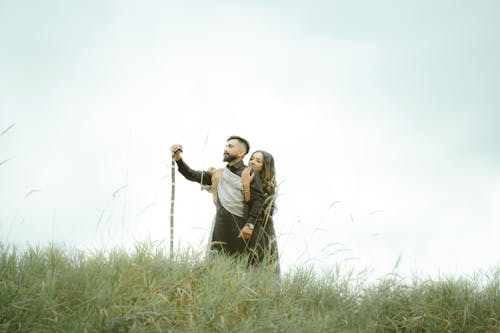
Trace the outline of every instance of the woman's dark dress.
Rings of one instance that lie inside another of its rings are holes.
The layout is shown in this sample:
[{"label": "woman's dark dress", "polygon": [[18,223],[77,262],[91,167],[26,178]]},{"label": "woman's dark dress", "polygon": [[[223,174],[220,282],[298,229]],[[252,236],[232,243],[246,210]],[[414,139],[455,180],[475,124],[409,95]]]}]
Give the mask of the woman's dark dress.
[{"label": "woman's dark dress", "polygon": [[251,254],[250,261],[251,265],[262,265],[262,264],[274,266],[278,274],[280,270],[279,263],[279,256],[275,230],[273,220],[273,215],[275,207],[275,189],[271,188],[270,192],[264,189],[264,203],[263,208],[257,219],[252,235],[249,241],[249,249]]}]

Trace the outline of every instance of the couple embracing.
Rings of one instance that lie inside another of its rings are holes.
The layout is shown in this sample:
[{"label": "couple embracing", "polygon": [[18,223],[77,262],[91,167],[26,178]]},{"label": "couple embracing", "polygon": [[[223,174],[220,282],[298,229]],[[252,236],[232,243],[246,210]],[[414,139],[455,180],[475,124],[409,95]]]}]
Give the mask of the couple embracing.
[{"label": "couple embracing", "polygon": [[182,150],[180,144],[171,145],[171,151],[177,164],[179,172],[188,180],[209,186],[213,194],[216,211],[212,232],[210,238],[210,250],[217,252],[221,252],[228,255],[249,254],[250,265],[259,265],[263,263],[273,265],[279,272],[279,261],[276,237],[272,218],[275,207],[276,189],[274,158],[270,153],[260,150],[256,151],[251,155],[248,168],[242,160],[248,154],[250,146],[247,140],[238,136],[232,136],[227,139],[224,150],[223,161],[228,163],[221,169],[210,168],[206,171],[199,171],[191,169],[182,158]]}]

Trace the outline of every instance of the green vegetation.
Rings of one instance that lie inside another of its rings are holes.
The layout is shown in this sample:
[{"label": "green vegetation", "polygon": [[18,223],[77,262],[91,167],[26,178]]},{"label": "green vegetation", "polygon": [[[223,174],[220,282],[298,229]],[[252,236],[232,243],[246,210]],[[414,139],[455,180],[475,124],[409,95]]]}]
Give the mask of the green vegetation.
[{"label": "green vegetation", "polygon": [[410,283],[394,274],[373,284],[367,284],[362,274],[343,272],[339,266],[317,277],[310,268],[297,269],[278,278],[272,269],[247,269],[244,263],[221,257],[206,260],[200,255],[192,253],[178,254],[172,259],[160,247],[149,244],[138,244],[134,251],[117,250],[86,252],[75,250],[65,250],[55,246],[35,247],[19,252],[14,247],[0,244],[0,332],[468,332],[500,332],[500,268],[468,278],[448,278],[437,281],[413,279]]}]

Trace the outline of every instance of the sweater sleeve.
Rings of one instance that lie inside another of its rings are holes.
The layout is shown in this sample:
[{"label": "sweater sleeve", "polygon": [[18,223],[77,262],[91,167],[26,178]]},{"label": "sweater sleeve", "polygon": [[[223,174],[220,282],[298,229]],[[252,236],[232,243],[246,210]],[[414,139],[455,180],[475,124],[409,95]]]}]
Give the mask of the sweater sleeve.
[{"label": "sweater sleeve", "polygon": [[185,160],[181,159],[177,161],[176,161],[178,168],[178,170],[187,180],[199,183],[203,185],[211,185],[211,181],[212,175],[210,172],[206,171],[199,171],[191,169],[184,161]]},{"label": "sweater sleeve", "polygon": [[248,203],[248,218],[247,223],[256,224],[257,218],[261,211],[263,207],[264,199],[264,195],[260,175],[258,172],[255,172],[255,176],[253,180],[250,185],[250,191],[251,193],[250,200]]}]

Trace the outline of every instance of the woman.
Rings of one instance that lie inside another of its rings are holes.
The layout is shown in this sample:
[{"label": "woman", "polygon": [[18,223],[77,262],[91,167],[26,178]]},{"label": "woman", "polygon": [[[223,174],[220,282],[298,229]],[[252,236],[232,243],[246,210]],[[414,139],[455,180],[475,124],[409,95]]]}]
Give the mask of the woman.
[{"label": "woman", "polygon": [[266,151],[258,150],[253,153],[250,158],[247,169],[242,174],[242,178],[245,200],[250,200],[250,184],[254,176],[252,169],[260,173],[262,183],[265,196],[264,206],[255,226],[250,239],[249,246],[252,254],[251,259],[251,264],[259,264],[263,263],[275,265],[279,273],[279,257],[276,237],[273,220],[273,215],[275,208],[275,201],[277,193],[277,185],[275,175],[275,165],[273,156]]},{"label": "woman", "polygon": [[[276,236],[272,217],[275,209],[275,202],[277,189],[277,185],[275,175],[275,165],[273,156],[265,151],[259,150],[252,153],[247,167],[243,172],[241,176],[245,201],[250,201],[250,184],[255,176],[255,172],[259,172],[261,178],[265,199],[263,208],[257,220],[248,243],[248,247],[250,251],[250,262],[252,265],[267,264],[274,265],[279,274],[279,257]],[[212,183],[212,191],[215,203],[217,199],[217,184],[220,177],[220,172],[213,172]]]}]

